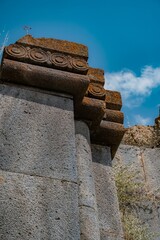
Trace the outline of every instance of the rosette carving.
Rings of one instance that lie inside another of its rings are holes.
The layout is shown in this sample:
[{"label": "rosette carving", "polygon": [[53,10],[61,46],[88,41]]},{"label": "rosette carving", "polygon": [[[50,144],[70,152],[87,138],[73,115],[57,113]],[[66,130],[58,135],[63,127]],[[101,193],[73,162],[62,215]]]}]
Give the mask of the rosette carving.
[{"label": "rosette carving", "polygon": [[69,62],[68,63],[68,59],[65,55],[59,54],[52,54],[50,58],[51,63],[55,66],[64,68],[67,67]]},{"label": "rosette carving", "polygon": [[16,44],[12,44],[5,48],[6,53],[10,56],[16,58],[22,58],[26,57],[27,53],[27,52],[26,48],[20,45]]},{"label": "rosette carving", "polygon": [[53,52],[47,51],[45,49],[29,46],[26,47],[20,44],[13,44],[5,48],[5,57],[9,59],[16,59],[18,62],[18,59],[23,62],[29,63],[33,63],[37,65],[41,65],[42,67],[43,63],[45,67],[60,69],[66,71],[84,74],[88,71],[88,65],[86,61],[86,60],[79,58],[75,58],[72,56],[57,52]]},{"label": "rosette carving", "polygon": [[30,59],[36,62],[42,63],[47,62],[48,58],[48,54],[46,52],[39,48],[34,48],[29,51],[29,55]]},{"label": "rosette carving", "polygon": [[79,71],[87,71],[88,69],[88,65],[86,61],[81,59],[77,59],[71,58],[73,59],[70,59],[71,64],[73,68]]},{"label": "rosette carving", "polygon": [[106,92],[105,90],[101,85],[97,84],[90,84],[88,88],[88,96],[91,97],[103,100],[105,99]]}]

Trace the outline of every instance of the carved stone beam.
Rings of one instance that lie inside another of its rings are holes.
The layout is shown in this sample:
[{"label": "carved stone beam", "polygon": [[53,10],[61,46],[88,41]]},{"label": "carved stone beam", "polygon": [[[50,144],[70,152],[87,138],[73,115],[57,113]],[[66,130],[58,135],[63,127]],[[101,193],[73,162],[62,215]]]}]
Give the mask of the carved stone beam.
[{"label": "carved stone beam", "polygon": [[23,45],[19,43],[20,44],[12,44],[5,48],[3,57],[7,59],[11,59],[17,61],[28,63],[35,65],[57,69],[64,71],[67,71],[86,75],[86,74],[88,70],[88,64],[84,58],[82,56],[80,57],[70,54],[70,55],[63,52],[61,52],[53,51],[52,49],[48,50],[33,46],[28,44],[27,46],[23,44]]},{"label": "carved stone beam", "polygon": [[64,93],[67,93],[73,96],[76,102],[81,102],[84,96],[89,84],[89,80],[88,76],[67,72],[61,71],[59,70],[42,67],[29,64],[15,61],[7,59],[3,59],[3,61],[1,69],[1,80],[7,82],[11,82],[19,84],[24,85],[35,87],[48,90],[56,91]]}]

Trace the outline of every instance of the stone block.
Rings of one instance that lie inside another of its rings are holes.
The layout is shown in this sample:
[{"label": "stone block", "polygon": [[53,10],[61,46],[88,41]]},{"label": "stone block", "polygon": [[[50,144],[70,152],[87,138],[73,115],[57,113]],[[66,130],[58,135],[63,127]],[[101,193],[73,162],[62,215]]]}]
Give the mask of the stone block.
[{"label": "stone block", "polygon": [[95,211],[93,209],[89,207],[81,206],[79,209],[80,216],[80,220],[81,238],[79,239],[84,240],[101,240],[100,236],[99,227],[99,223],[97,217],[95,215]]},{"label": "stone block", "polygon": [[53,239],[58,240],[79,240],[80,238],[79,234],[78,205],[78,193],[77,184],[61,180],[57,180],[50,178],[46,178],[2,171],[0,171],[0,239],[3,240],[49,240]]},{"label": "stone block", "polygon": [[101,233],[101,240],[124,240],[124,237],[120,235],[117,235],[116,231],[115,233],[113,232],[106,232],[102,230]]},{"label": "stone block", "polygon": [[[119,148],[113,161],[115,165],[118,162],[123,165],[129,167],[129,171],[135,172],[135,179],[139,181],[142,185],[147,195],[143,195],[145,200],[140,203],[140,208],[136,212],[137,215],[141,222],[147,224],[148,228],[151,233],[156,234],[154,240],[159,240],[160,238],[159,234],[160,224],[160,205],[159,201],[160,197],[160,193],[159,189],[160,183],[160,167],[159,163],[160,157],[160,148],[147,148],[145,142],[143,146],[137,147],[137,146],[121,144]],[[128,144],[129,143],[131,136],[129,136],[129,130],[125,140]],[[142,135],[136,129],[138,136]],[[150,126],[147,130],[150,131]],[[144,127],[140,128],[141,130]],[[143,136],[140,137],[143,139]]]},{"label": "stone block", "polygon": [[75,152],[75,135],[73,109],[73,100],[64,95],[60,96],[47,93],[36,90],[10,86],[4,85],[0,85],[0,165],[0,169],[6,171],[23,173],[31,175],[43,176],[71,181],[76,181],[77,179]]},{"label": "stone block", "polygon": [[90,141],[89,130],[86,124],[82,122],[76,121],[76,151],[77,165],[78,173],[79,193],[79,205],[82,206],[87,206],[92,208],[96,210],[97,212],[97,206],[95,192],[95,187],[93,175],[92,162],[92,158],[90,145]]},{"label": "stone block", "polygon": [[[150,189],[151,189],[156,192],[160,187],[160,150],[159,148],[149,149],[151,148],[146,148],[143,155],[144,157],[144,161],[146,173],[146,177],[149,185],[150,185]],[[160,190],[159,192],[159,197],[160,195]]]},{"label": "stone block", "polygon": [[84,123],[82,122],[76,121],[76,149],[77,167],[78,173],[79,195],[79,208],[80,224],[81,240],[100,240],[99,224],[98,217],[97,206],[95,190],[95,186],[94,182],[92,164],[92,160],[90,144],[90,138],[88,126]]},{"label": "stone block", "polygon": [[[114,233],[113,236],[123,236],[122,227],[120,217],[119,206],[117,197],[117,193],[115,184],[113,172],[112,173],[111,161],[110,148],[92,144],[92,148],[93,164],[95,183],[96,191],[96,195],[98,211],[99,223],[101,235],[101,239],[109,239],[110,235],[112,236],[113,235],[109,233]],[[118,238],[116,239],[122,239],[120,238],[116,237]]]},{"label": "stone block", "polygon": [[86,59],[88,59],[88,48],[85,46],[81,44],[76,43],[63,40],[61,40],[50,38],[34,38],[30,35],[26,35],[17,41],[17,43],[20,43],[26,45],[30,45],[36,47],[41,47],[48,50],[49,48],[52,52],[54,50],[59,52],[63,52],[67,54],[70,54],[82,57]]}]

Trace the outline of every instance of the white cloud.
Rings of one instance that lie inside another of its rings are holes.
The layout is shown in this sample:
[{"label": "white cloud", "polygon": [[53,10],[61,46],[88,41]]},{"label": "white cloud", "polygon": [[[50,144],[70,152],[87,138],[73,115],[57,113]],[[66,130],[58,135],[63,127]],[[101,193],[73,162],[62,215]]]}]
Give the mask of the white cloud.
[{"label": "white cloud", "polygon": [[149,118],[145,118],[138,114],[139,115],[135,115],[134,117],[135,119],[135,123],[139,124],[140,125],[149,125],[151,123],[151,119]]},{"label": "white cloud", "polygon": [[132,71],[128,70],[124,70],[119,72],[109,73],[105,73],[105,78],[106,82],[105,87],[107,89],[120,91],[122,95],[123,100],[123,104],[127,106],[132,106],[132,107],[141,105],[145,97],[150,95],[153,89],[159,86],[160,86],[160,68],[154,68],[151,66],[146,66],[141,70],[141,74],[139,77],[135,75]]}]

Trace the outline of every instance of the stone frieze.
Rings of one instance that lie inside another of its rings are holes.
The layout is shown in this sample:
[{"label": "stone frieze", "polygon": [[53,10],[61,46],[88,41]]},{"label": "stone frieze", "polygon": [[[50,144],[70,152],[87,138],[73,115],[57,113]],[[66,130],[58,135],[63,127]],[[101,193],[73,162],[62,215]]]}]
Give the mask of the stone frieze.
[{"label": "stone frieze", "polygon": [[43,66],[62,70],[72,72],[83,74],[86,74],[89,68],[87,63],[84,59],[71,56],[72,55],[67,55],[63,53],[47,51],[41,48],[35,47],[24,46],[20,44],[12,44],[5,48],[4,54],[5,58],[12,59],[18,61],[29,63],[37,65],[43,65]]}]

